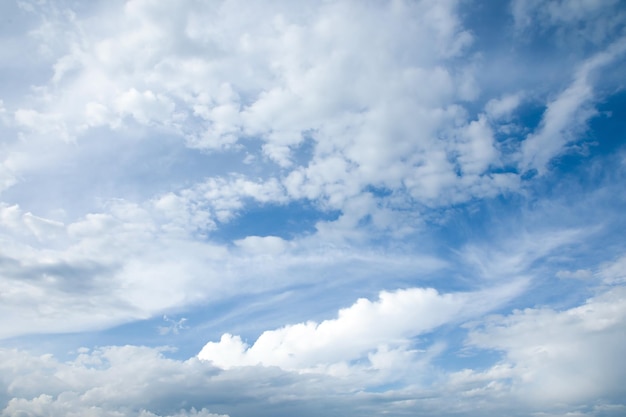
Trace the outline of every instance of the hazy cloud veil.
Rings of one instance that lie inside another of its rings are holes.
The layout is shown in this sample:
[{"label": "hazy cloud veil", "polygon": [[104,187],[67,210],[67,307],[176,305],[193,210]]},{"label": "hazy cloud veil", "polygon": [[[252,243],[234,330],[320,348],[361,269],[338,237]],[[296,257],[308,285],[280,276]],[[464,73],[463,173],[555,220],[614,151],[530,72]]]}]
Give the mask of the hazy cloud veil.
[{"label": "hazy cloud veil", "polygon": [[278,1],[122,0],[83,2],[64,0],[7,0],[0,5],[0,402],[0,416],[136,416],[147,417],[453,415],[619,416],[626,414],[626,363],[622,357],[626,344],[626,92],[626,8],[621,1],[510,0]]}]

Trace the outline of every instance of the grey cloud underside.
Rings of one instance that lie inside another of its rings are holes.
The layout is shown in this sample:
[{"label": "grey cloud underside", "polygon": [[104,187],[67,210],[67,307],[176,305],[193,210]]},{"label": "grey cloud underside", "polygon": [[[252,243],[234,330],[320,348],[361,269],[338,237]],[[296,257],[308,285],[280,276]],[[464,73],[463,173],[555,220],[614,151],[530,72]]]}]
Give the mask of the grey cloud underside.
[{"label": "grey cloud underside", "polygon": [[60,261],[44,264],[39,263],[27,265],[14,258],[6,257],[0,257],[0,274],[6,277],[9,276],[19,280],[27,281],[34,281],[43,286],[47,286],[51,290],[55,290],[65,292],[72,292],[78,295],[86,296],[90,293],[97,292],[104,284],[100,278],[115,274],[117,268],[115,266],[103,265],[92,262],[80,262],[73,264],[68,262]]}]

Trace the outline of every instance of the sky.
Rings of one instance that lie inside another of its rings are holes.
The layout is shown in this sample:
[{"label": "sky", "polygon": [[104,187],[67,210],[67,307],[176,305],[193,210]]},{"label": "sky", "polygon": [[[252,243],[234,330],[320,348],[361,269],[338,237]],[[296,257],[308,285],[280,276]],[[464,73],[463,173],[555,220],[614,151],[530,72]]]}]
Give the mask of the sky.
[{"label": "sky", "polygon": [[626,4],[619,0],[375,0],[263,1],[221,0],[7,0],[0,2],[0,416],[175,417],[322,416],[457,416],[614,417],[626,415],[626,68]]}]

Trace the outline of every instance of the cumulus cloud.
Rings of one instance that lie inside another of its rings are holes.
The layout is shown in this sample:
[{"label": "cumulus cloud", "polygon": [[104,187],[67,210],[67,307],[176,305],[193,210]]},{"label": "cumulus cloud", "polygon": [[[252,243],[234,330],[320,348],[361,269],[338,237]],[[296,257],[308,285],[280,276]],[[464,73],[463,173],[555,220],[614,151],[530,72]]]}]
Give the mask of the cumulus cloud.
[{"label": "cumulus cloud", "polygon": [[[550,308],[530,308],[515,311],[510,315],[493,317],[471,330],[467,341],[468,346],[499,351],[503,354],[503,361],[487,371],[463,373],[456,376],[468,384],[484,379],[491,380],[490,376],[501,382],[499,389],[509,390],[520,402],[528,402],[530,398],[537,404],[580,403],[585,404],[593,400],[618,401],[624,396],[624,390],[619,381],[626,371],[621,360],[626,317],[625,288],[616,287],[589,299],[582,305],[561,311],[557,311]],[[488,388],[487,384],[480,384],[482,388]]]},{"label": "cumulus cloud", "polygon": [[24,352],[5,350],[1,351],[3,375],[3,405],[2,416],[84,415],[109,417],[126,415],[182,417],[192,416],[215,417],[224,415],[211,413],[204,407],[189,405],[188,400],[199,405],[203,385],[208,384],[216,375],[214,370],[195,361],[180,362],[166,359],[160,350],[127,346],[102,348],[97,350],[82,349],[70,363],[63,363],[48,355],[37,357]]},{"label": "cumulus cloud", "polygon": [[410,339],[448,323],[452,323],[478,315],[505,303],[520,292],[523,287],[520,282],[508,286],[487,291],[472,293],[439,294],[435,289],[414,288],[392,292],[381,292],[377,301],[360,299],[350,307],[340,310],[336,319],[327,320],[317,323],[311,321],[287,326],[262,333],[250,347],[237,336],[224,334],[219,342],[208,342],[197,356],[225,369],[237,366],[255,365],[274,366],[294,370],[318,370],[324,372],[336,372],[341,366],[363,358],[368,354],[373,366],[380,366],[386,362],[384,357],[390,357],[390,351],[402,347],[396,354],[410,346]]},{"label": "cumulus cloud", "polygon": [[233,416],[287,416],[291,415],[314,416],[324,412],[332,416],[369,414],[396,407],[397,401],[401,412],[404,407],[394,396],[386,399],[364,391],[358,381],[320,375],[301,375],[267,367],[250,367],[227,371],[218,370],[207,363],[193,358],[185,361],[168,359],[165,350],[131,346],[98,348],[94,350],[82,349],[70,361],[60,361],[49,355],[37,356],[21,351],[0,349],[2,377],[0,381],[0,416],[45,416],[52,412],[70,415],[106,416],[139,415],[144,417]]},{"label": "cumulus cloud", "polygon": [[[519,190],[519,176],[512,171],[502,172],[505,163],[520,163],[520,170],[543,169],[549,160],[562,152],[593,114],[594,93],[590,76],[620,57],[619,42],[581,65],[572,85],[548,105],[541,128],[527,137],[518,156],[504,158],[494,136],[501,121],[513,114],[524,92],[488,97],[485,114],[471,115],[464,104],[479,99],[481,87],[474,78],[480,69],[472,58],[472,35],[463,25],[456,2],[396,2],[384,5],[332,2],[295,7],[287,2],[272,2],[260,8],[230,0],[208,6],[190,2],[116,2],[74,12],[59,4],[25,3],[30,13],[42,17],[41,27],[32,33],[55,63],[53,77],[34,89],[29,99],[4,111],[33,145],[17,144],[9,147],[1,177],[8,188],[22,176],[61,164],[64,149],[55,139],[75,141],[80,148],[100,128],[117,135],[174,136],[193,149],[211,152],[246,150],[245,161],[255,158],[260,174],[253,181],[272,194],[263,196],[264,201],[314,201],[320,209],[342,211],[346,232],[370,217],[375,229],[401,235],[416,229],[413,218],[405,218],[407,204],[417,207],[440,207]],[[216,222],[231,219],[234,212],[260,196],[242,186],[222,176],[175,189],[163,187],[153,195],[163,209],[181,211],[178,227],[217,228]],[[209,188],[220,188],[209,203],[194,201]],[[391,199],[378,195],[364,203],[371,188],[391,191]],[[540,5],[530,5],[523,12],[517,4],[512,8],[517,21]],[[48,150],[36,158],[31,146]],[[569,6],[555,2],[545,10]],[[474,94],[467,94],[467,85],[473,85]],[[130,169],[122,175],[136,175]]]}]

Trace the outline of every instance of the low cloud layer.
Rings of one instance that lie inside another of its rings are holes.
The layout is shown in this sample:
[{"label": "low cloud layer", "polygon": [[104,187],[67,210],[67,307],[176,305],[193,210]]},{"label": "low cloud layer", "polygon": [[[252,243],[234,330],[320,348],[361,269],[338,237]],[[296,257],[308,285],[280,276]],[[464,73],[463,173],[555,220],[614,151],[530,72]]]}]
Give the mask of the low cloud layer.
[{"label": "low cloud layer", "polygon": [[[478,295],[439,295],[432,290],[416,289],[384,294],[375,304],[363,299],[339,313],[339,318],[316,325],[311,322],[266,332],[246,351],[241,351],[241,340],[225,335],[218,344],[210,344],[195,358],[184,361],[168,359],[168,350],[133,346],[81,349],[66,363],[48,355],[37,356],[15,350],[1,350],[2,387],[6,403],[2,415],[44,416],[49,414],[111,416],[134,414],[145,416],[181,416],[248,415],[253,410],[260,415],[314,415],[324,409],[331,415],[374,412],[383,408],[399,415],[430,412],[448,415],[480,410],[483,415],[524,415],[542,410],[558,416],[576,412],[582,415],[620,415],[625,407],[619,403],[625,391],[619,382],[624,373],[620,359],[626,320],[623,287],[614,287],[596,295],[578,306],[560,311],[547,308],[529,308],[476,321],[476,313],[464,301]],[[440,309],[454,305],[456,320],[469,330],[457,358],[477,355],[482,351],[495,351],[501,359],[486,369],[448,371],[436,361],[450,346],[405,337],[430,333],[438,323],[422,324],[426,311],[438,321],[437,303]],[[332,337],[333,351],[323,337],[324,329],[336,328],[347,321],[355,323]],[[389,315],[414,305],[425,313],[403,311],[398,320],[390,320]],[[387,319],[388,329],[377,328],[375,315]],[[352,353],[366,350],[367,346],[378,346],[361,359]],[[359,321],[370,325],[359,337]],[[421,303],[405,302],[416,295]],[[379,389],[391,383],[396,385],[385,389],[384,396]],[[330,364],[324,367],[311,367],[321,363]]]}]

